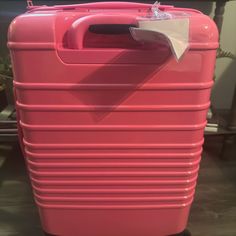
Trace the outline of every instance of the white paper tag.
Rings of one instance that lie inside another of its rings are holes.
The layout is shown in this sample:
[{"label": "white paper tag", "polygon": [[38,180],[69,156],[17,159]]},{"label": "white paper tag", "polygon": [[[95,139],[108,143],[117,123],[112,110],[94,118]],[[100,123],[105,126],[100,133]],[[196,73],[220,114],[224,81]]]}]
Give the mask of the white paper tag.
[{"label": "white paper tag", "polygon": [[131,27],[131,33],[134,39],[138,41],[149,42],[153,43],[157,42],[161,40],[166,41],[170,45],[172,52],[177,60],[181,58],[187,49],[189,40],[189,18],[183,18],[178,19],[156,20],[139,20],[139,28]]}]

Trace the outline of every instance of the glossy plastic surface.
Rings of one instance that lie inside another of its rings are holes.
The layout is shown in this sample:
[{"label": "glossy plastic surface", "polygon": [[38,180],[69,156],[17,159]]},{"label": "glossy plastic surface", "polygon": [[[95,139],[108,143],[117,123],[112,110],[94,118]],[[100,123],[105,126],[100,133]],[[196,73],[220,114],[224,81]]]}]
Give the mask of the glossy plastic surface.
[{"label": "glossy plastic surface", "polygon": [[[26,13],[16,18],[9,27],[9,42],[14,72],[14,85],[20,137],[43,227],[45,231],[53,235],[68,236],[144,236],[164,236],[179,233],[186,227],[190,207],[193,200],[201,156],[204,130],[209,103],[218,38],[218,34],[214,23],[206,16],[195,10],[175,8],[171,6],[162,6],[163,11],[187,12],[190,22],[190,49],[180,61],[176,62],[169,47],[159,41],[155,47],[140,44],[133,40],[127,29],[131,25],[136,25],[136,16],[144,16],[152,8],[150,4],[109,2],[48,7],[33,7]],[[111,24],[118,32],[112,31]]]}]

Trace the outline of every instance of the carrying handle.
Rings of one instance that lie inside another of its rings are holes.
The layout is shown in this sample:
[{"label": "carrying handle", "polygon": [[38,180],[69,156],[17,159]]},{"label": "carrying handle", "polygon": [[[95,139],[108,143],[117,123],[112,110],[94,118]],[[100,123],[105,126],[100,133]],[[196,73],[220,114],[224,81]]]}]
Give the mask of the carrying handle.
[{"label": "carrying handle", "polygon": [[[100,10],[109,9],[137,9],[138,11],[145,10],[151,10],[152,6],[151,4],[142,3],[122,2],[99,2],[91,3],[63,5],[45,6],[47,5],[38,6],[34,6],[32,0],[26,0],[27,4],[27,9],[30,11],[34,11],[32,10],[37,9],[37,11],[50,10],[61,10],[74,9],[72,10],[84,9],[87,11],[97,10],[102,9]],[[158,8],[163,11],[173,8],[173,6],[169,5],[160,5]]]},{"label": "carrying handle", "polygon": [[[78,6],[79,8],[98,9],[141,9],[150,9],[151,11],[152,5],[152,4],[141,3],[129,2],[96,2],[94,3],[89,3],[79,4]],[[163,11],[164,10],[172,9],[174,7],[171,5],[159,5],[158,8]]]},{"label": "carrying handle", "polygon": [[68,31],[67,40],[68,38],[68,47],[71,49],[79,49],[79,50],[83,49],[83,42],[85,33],[86,33],[91,25],[108,24],[106,25],[115,24],[121,24],[138,25],[137,21],[136,16],[130,15],[116,14],[112,15],[102,14],[94,14],[96,15],[91,15],[80,18],[73,22],[73,23]]},{"label": "carrying handle", "polygon": [[[123,2],[98,2],[94,3],[87,3],[76,5],[61,5],[61,7],[66,8],[66,7],[71,8],[71,6],[77,6],[80,8],[97,9],[128,9],[132,8],[133,9],[137,8],[144,9],[152,7],[150,5],[150,4],[141,3]],[[26,0],[27,6],[30,7],[28,8],[33,7],[33,1],[31,0]]]},{"label": "carrying handle", "polygon": [[146,9],[151,7],[151,5],[149,4],[141,3],[123,2],[98,2],[94,3],[90,3],[80,4],[79,6],[80,8],[97,9]]}]

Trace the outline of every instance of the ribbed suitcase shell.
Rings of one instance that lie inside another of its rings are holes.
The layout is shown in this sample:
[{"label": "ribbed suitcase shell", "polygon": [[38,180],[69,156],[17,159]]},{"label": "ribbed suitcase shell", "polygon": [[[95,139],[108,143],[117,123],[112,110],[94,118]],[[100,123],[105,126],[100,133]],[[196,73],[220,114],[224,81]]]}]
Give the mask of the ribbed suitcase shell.
[{"label": "ribbed suitcase shell", "polygon": [[[179,233],[185,229],[194,194],[201,156],[204,130],[212,82],[218,39],[218,34],[214,23],[206,16],[195,10],[161,6],[162,11],[186,13],[190,23],[189,40],[189,49],[178,63],[174,58],[168,46],[161,44],[153,48],[135,42],[127,31],[115,35],[102,32],[111,25],[136,25],[136,16],[146,16],[152,5],[135,3],[108,2],[74,5],[46,7],[33,7],[26,13],[16,18],[9,27],[9,42],[14,72],[14,83],[20,139],[32,183],[35,199],[38,206],[44,230],[52,235],[77,236],[161,236]],[[99,29],[96,25],[104,27]]]}]

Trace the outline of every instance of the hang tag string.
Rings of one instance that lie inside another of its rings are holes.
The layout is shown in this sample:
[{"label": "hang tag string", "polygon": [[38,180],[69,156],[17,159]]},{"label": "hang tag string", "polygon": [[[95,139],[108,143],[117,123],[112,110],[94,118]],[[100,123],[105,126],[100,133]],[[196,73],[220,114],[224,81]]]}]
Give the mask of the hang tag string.
[{"label": "hang tag string", "polygon": [[151,11],[152,9],[152,17],[153,19],[162,20],[171,19],[172,17],[173,16],[169,13],[162,11],[159,9],[160,5],[160,2],[156,1],[152,6]]}]

